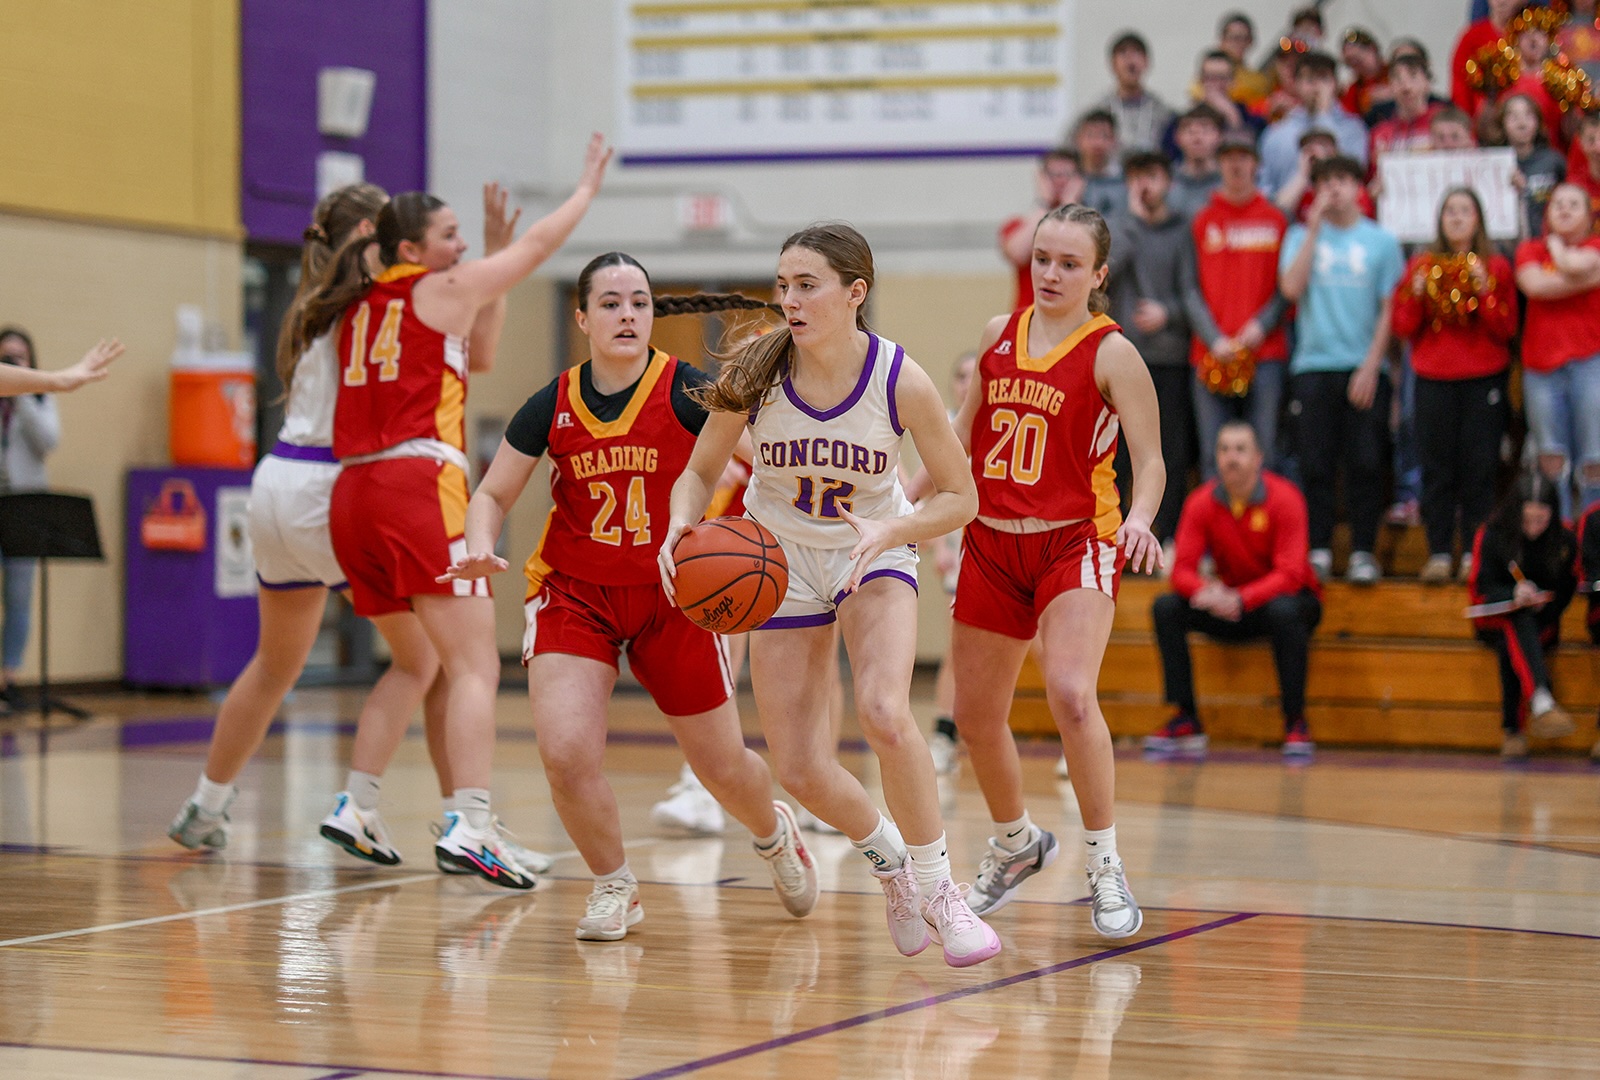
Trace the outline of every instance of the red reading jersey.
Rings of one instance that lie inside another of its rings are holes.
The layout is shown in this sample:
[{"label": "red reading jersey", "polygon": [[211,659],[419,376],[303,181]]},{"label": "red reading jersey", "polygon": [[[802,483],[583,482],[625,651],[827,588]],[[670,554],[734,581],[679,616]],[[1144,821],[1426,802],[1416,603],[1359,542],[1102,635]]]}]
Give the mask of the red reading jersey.
[{"label": "red reading jersey", "polygon": [[342,318],[338,353],[342,368],[334,422],[333,451],[341,459],[379,453],[412,440],[433,440],[464,453],[464,407],[468,375],[466,342],[426,326],[416,317],[411,295],[428,270],[413,264],[396,264],[378,277],[365,296],[348,307]]},{"label": "red reading jersey", "polygon": [[1012,315],[1003,334],[980,360],[978,371],[983,396],[972,425],[971,460],[979,496],[979,516],[992,520],[1095,521],[1101,537],[1113,535],[1121,521],[1113,464],[1119,429],[1119,417],[1099,392],[1094,371],[1098,347],[1104,336],[1121,328],[1106,315],[1094,316],[1042,358],[1028,355],[1028,332],[1034,308],[1030,306]]},{"label": "red reading jersey", "polygon": [[670,515],[670,496],[674,481],[686,469],[696,438],[677,417],[670,398],[678,359],[652,348],[650,361],[623,413],[615,421],[600,422],[582,399],[578,366],[560,375],[554,419],[549,432],[547,453],[551,463],[551,489],[554,502],[539,545],[525,564],[529,599],[536,595],[551,569],[596,584],[641,585],[660,580],[656,558]]}]

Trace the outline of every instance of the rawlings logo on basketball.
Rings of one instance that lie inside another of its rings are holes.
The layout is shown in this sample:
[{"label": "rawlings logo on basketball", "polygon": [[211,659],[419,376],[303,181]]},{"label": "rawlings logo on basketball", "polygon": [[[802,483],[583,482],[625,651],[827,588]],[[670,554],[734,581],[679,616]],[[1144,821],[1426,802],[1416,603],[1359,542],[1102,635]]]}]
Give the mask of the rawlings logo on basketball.
[{"label": "rawlings logo on basketball", "polygon": [[716,632],[728,618],[732,614],[735,598],[725,594],[715,606],[702,606],[700,610],[700,617],[697,621],[703,626]]},{"label": "rawlings logo on basketball", "polygon": [[673,553],[676,570],[674,588],[678,604],[689,619],[706,630],[727,635],[742,633],[766,622],[778,609],[788,589],[788,566],[778,538],[750,518],[721,518],[703,522],[684,533]]}]

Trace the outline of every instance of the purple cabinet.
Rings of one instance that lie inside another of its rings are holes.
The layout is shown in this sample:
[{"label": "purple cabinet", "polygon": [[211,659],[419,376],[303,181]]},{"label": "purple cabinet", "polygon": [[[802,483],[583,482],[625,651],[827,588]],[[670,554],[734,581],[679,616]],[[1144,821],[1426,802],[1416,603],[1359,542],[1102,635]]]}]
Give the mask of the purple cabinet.
[{"label": "purple cabinet", "polygon": [[193,687],[229,685],[254,653],[260,624],[247,534],[247,503],[251,472],[242,470],[188,468],[130,469],[126,483],[124,681],[132,686]]}]

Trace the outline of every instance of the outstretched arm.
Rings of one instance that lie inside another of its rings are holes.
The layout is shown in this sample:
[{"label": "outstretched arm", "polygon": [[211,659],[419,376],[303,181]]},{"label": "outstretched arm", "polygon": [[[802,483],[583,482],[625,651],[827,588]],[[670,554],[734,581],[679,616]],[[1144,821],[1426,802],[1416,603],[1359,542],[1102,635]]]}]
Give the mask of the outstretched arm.
[{"label": "outstretched arm", "polygon": [[[506,316],[506,298],[502,294],[478,310],[469,337],[469,371],[486,372],[492,369]],[[507,217],[508,192],[496,182],[484,184],[484,257],[494,256],[512,243],[521,213],[520,207]]]},{"label": "outstretched arm", "polygon": [[506,570],[509,563],[494,554],[494,547],[509,511],[525,487],[539,461],[539,457],[529,457],[502,440],[490,467],[471,498],[467,509],[464,534],[467,553],[436,579],[440,583],[452,580],[470,580]]},{"label": "outstretched arm", "polygon": [[742,413],[710,412],[698,437],[687,467],[674,484],[670,501],[671,513],[668,530],[659,551],[658,560],[663,586],[669,598],[675,600],[675,563],[672,552],[684,532],[701,520],[710,502],[711,496],[747,426],[747,417]]},{"label": "outstretched arm", "polygon": [[123,354],[125,348],[116,338],[100,341],[77,362],[69,367],[52,371],[42,371],[14,365],[0,365],[0,396],[13,396],[28,393],[70,392],[90,382],[99,381],[107,376],[110,364]]}]

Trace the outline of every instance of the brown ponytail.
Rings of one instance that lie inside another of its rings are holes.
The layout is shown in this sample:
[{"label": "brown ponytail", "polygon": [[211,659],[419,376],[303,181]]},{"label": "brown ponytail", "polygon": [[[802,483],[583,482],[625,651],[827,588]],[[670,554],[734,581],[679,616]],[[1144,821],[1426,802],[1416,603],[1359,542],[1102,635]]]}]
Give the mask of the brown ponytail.
[{"label": "brown ponytail", "polygon": [[299,284],[280,326],[276,356],[276,370],[286,396],[290,387],[297,362],[314,335],[301,341],[297,336],[307,302],[336,255],[335,249],[353,236],[361,222],[373,220],[388,200],[388,195],[381,187],[368,183],[359,183],[340,188],[323,197],[315,207],[312,223],[304,232]]},{"label": "brown ponytail", "polygon": [[781,308],[776,304],[740,294],[719,294],[698,293],[690,295],[670,295],[654,297],[654,314],[659,317],[695,314],[711,314],[724,311],[765,311],[781,314]]},{"label": "brown ponytail", "polygon": [[[1106,265],[1111,247],[1111,233],[1103,216],[1097,211],[1083,204],[1074,203],[1055,208],[1042,218],[1035,230],[1035,236],[1044,223],[1055,221],[1079,225],[1088,231],[1095,245],[1096,254],[1093,270],[1097,271]],[[1107,314],[1110,309],[1109,295],[1103,286],[1092,289],[1086,304],[1091,315]]]},{"label": "brown ponytail", "polygon": [[324,227],[330,238],[341,241],[308,293],[304,276],[301,285],[302,293],[286,319],[279,340],[278,369],[293,371],[293,365],[310,344],[333,327],[346,309],[367,292],[372,283],[365,260],[368,247],[378,245],[380,261],[386,268],[399,262],[398,246],[402,241],[423,242],[431,214],[446,203],[424,192],[407,192],[384,201],[374,217],[375,231],[365,237],[354,230],[354,223],[343,235],[332,228]]},{"label": "brown ponytail", "polygon": [[[714,383],[690,391],[691,396],[710,411],[748,413],[757,407],[792,367],[794,361],[792,334],[787,325],[753,339],[726,359]],[[844,222],[821,222],[798,231],[786,239],[779,253],[798,246],[820,254],[847,287],[856,280],[864,281],[869,294],[876,278],[870,246],[858,231]],[[856,326],[862,330],[868,330],[863,305],[856,310]],[[781,312],[777,305],[760,304]],[[753,308],[757,302],[752,301],[745,306]]]}]

